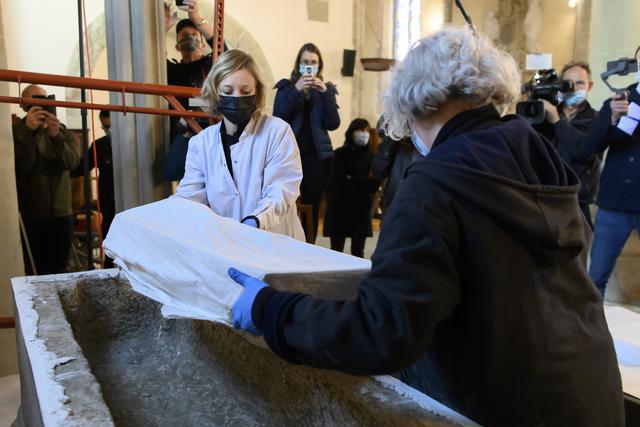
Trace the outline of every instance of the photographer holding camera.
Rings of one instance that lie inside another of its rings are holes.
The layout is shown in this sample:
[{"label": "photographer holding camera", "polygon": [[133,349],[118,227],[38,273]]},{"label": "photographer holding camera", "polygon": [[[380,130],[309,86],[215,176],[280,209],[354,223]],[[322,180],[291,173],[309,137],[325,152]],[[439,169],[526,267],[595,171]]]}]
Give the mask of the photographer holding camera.
[{"label": "photographer holding camera", "polygon": [[[317,46],[312,43],[306,43],[300,49],[296,58],[290,79],[282,79],[275,86],[277,91],[274,103],[273,115],[287,121],[295,133],[302,161],[303,177],[300,189],[300,198],[302,203],[311,205],[313,214],[313,236],[306,236],[308,242],[315,242],[318,228],[319,205],[325,188],[328,183],[331,171],[331,160],[334,154],[328,131],[338,129],[340,122],[336,97],[337,91],[332,83],[323,81],[323,59]],[[303,224],[306,233],[307,225]]]},{"label": "photographer holding camera", "polygon": [[[178,8],[188,13],[188,18],[177,21],[177,13],[173,13],[170,3],[164,2],[164,15],[165,31],[176,25],[176,42],[175,49],[180,52],[181,57],[180,61],[167,59],[167,84],[171,85],[201,88],[213,64],[213,58],[211,53],[205,54],[206,44],[213,47],[213,26],[200,14],[199,0],[175,1]],[[164,179],[168,181],[176,181],[182,179],[184,172],[184,167],[189,140],[194,134],[186,124],[177,117],[170,117],[170,129],[171,149],[164,160],[161,173]],[[176,98],[186,110],[202,110],[197,107],[189,107],[189,98],[181,97]],[[201,127],[205,128],[210,124],[205,120],[197,120]]]},{"label": "photographer holding camera", "polygon": [[587,94],[592,88],[591,71],[589,65],[583,62],[572,62],[564,66],[560,76],[561,80],[573,82],[574,91],[565,93],[559,92],[561,101],[557,107],[547,100],[543,99],[545,118],[545,122],[533,127],[540,133],[552,142],[563,159],[580,178],[581,184],[579,195],[579,205],[589,224],[593,229],[593,225],[589,205],[595,202],[600,175],[600,167],[602,159],[601,153],[596,153],[580,159],[574,155],[580,147],[580,143],[585,137],[588,130],[597,114],[586,99]]},{"label": "photographer holding camera", "polygon": [[[51,274],[64,272],[68,261],[73,235],[73,225],[70,171],[78,165],[82,156],[80,144],[51,111],[35,105],[22,107],[27,113],[25,117],[13,124],[13,131],[18,199],[19,208],[26,230],[36,269],[38,274]],[[43,98],[47,95],[44,89],[36,85],[30,85],[23,90],[22,98]]]},{"label": "photographer holding camera", "polygon": [[[213,45],[213,29],[211,24],[201,17],[198,0],[185,0],[179,8],[188,12],[188,19],[181,19],[176,26],[176,50],[180,52],[181,56],[180,62],[167,60],[167,76],[168,84],[181,86],[202,87],[208,73],[212,66],[212,54],[204,55],[205,44]],[[165,28],[167,32],[175,23],[176,19],[171,13],[170,5],[165,2]],[[178,98],[182,105],[188,109],[188,98]]]},{"label": "photographer holding camera", "polygon": [[[633,228],[640,232],[640,165],[640,126],[637,126],[639,117],[637,111],[640,107],[640,94],[637,82],[622,92],[605,101],[586,138],[579,154],[584,158],[595,153],[602,153],[608,148],[607,156],[602,173],[597,201],[598,210],[595,222],[594,238],[591,251],[591,260],[589,274],[603,295],[609,278],[613,270],[617,259]],[[640,46],[634,54],[636,61],[640,61]],[[640,82],[640,72],[635,77]]]}]

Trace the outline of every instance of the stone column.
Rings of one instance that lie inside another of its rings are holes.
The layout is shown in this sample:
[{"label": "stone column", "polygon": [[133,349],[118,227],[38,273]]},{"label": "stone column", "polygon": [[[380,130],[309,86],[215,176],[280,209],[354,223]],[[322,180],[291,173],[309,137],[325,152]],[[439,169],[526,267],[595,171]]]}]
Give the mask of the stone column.
[{"label": "stone column", "polygon": [[[105,0],[105,14],[109,79],[150,83],[166,84],[165,32],[163,26],[163,1],[146,2],[131,0]],[[161,181],[159,173],[165,151],[166,140],[168,133],[168,118],[151,115],[112,113],[112,133],[116,210],[120,211],[164,198],[170,194],[170,185]],[[162,98],[153,95],[125,95],[126,105],[166,108],[167,104]],[[110,104],[122,104],[122,94],[110,93]]]},{"label": "stone column", "polygon": [[351,118],[362,117],[367,119],[374,127],[382,112],[381,97],[391,75],[389,71],[383,72],[365,71],[360,64],[360,59],[375,57],[392,58],[393,51],[390,43],[384,42],[394,39],[390,35],[389,20],[393,21],[393,7],[388,0],[355,0],[353,4],[354,10],[353,44],[356,50],[356,61],[353,81]]},{"label": "stone column", "polygon": [[589,57],[590,36],[591,18],[592,0],[582,0],[576,4],[576,23],[573,56],[574,60],[585,60]]},{"label": "stone column", "polygon": [[521,68],[524,70],[526,50],[526,38],[525,34],[524,21],[528,11],[529,5],[527,0],[499,0],[497,18],[500,25],[500,42],[516,59]]},{"label": "stone column", "polygon": [[[18,209],[16,189],[13,140],[11,122],[11,110],[9,104],[1,103],[0,108],[0,176],[0,227],[0,317],[13,316],[13,302],[10,278],[24,275],[24,269],[19,230]],[[17,368],[15,332],[13,329],[0,329],[0,377],[17,373]],[[7,61],[4,29],[0,24],[0,68],[7,68]],[[9,83],[0,81],[0,93],[10,95]],[[2,6],[0,2],[0,23],[2,20]]]}]

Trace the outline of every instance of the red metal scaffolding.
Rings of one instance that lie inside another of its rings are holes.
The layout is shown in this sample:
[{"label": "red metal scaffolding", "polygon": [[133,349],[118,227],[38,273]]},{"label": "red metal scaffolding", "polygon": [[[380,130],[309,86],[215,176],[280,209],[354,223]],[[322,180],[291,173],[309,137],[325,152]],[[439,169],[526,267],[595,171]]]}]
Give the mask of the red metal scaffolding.
[{"label": "red metal scaffolding", "polygon": [[[130,113],[150,114],[183,117],[191,129],[197,133],[203,129],[196,123],[195,118],[203,118],[211,120],[216,119],[205,112],[187,111],[175,97],[190,98],[200,96],[199,88],[111,80],[37,73],[5,69],[0,69],[0,81],[15,82],[19,84],[18,97],[0,96],[0,102],[22,105],[56,106],[68,108],[115,111],[125,114]],[[20,86],[24,84],[39,84],[63,87],[117,92],[121,94],[121,103],[116,105],[44,99],[22,98]],[[214,0],[214,14],[213,23],[214,41],[212,55],[214,62],[223,51],[224,0]],[[141,94],[163,96],[173,109],[131,106],[127,106],[125,94]],[[0,328],[15,328],[15,319],[11,317],[0,317]]]}]

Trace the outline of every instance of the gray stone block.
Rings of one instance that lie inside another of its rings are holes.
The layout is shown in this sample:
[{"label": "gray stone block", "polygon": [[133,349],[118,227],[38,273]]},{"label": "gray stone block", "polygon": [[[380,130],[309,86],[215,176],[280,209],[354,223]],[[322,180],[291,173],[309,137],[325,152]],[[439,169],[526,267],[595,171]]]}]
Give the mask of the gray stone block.
[{"label": "gray stone block", "polygon": [[[245,426],[277,425],[342,426],[370,425],[425,426],[474,425],[463,417],[391,377],[357,377],[333,371],[315,369],[285,362],[269,351],[251,344],[239,333],[223,325],[203,321],[161,318],[159,304],[132,291],[128,283],[113,270],[81,274],[13,279],[19,325],[22,381],[34,384],[23,413],[25,425],[43,425],[140,426],[202,426],[206,425]],[[326,297],[348,297],[355,294],[355,286],[362,272],[347,273],[339,281],[352,284],[337,287],[337,293],[325,292],[312,280],[302,280],[294,275],[268,278],[276,287],[285,287],[288,279],[300,284],[302,290]],[[325,276],[327,283],[336,280]]]}]

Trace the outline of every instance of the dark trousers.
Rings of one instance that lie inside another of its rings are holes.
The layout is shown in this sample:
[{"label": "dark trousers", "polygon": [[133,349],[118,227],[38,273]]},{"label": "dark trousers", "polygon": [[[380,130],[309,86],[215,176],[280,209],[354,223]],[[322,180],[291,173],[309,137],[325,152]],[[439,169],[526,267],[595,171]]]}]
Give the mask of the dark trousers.
[{"label": "dark trousers", "polygon": [[[103,241],[108,233],[111,224],[115,216],[115,202],[111,201],[104,201],[100,200],[102,217],[101,228],[102,236]],[[113,260],[105,255],[104,260],[104,268],[114,268]]]},{"label": "dark trousers", "polygon": [[28,238],[30,247],[38,275],[62,273],[66,271],[69,256],[72,242],[74,221],[72,216],[59,217],[43,219],[23,218],[24,223]]},{"label": "dark trousers", "polygon": [[[328,183],[331,172],[331,159],[324,160],[314,157],[301,157],[302,162],[303,176],[300,188],[301,193],[300,198],[301,203],[312,206],[313,226],[313,232],[312,236],[306,236],[306,240],[312,243],[315,242],[318,230],[319,208],[323,193]],[[304,218],[301,225],[307,234],[307,228]]]},{"label": "dark trousers", "polygon": [[605,291],[608,281],[614,269],[617,260],[631,232],[634,228],[640,235],[640,212],[632,212],[616,211],[599,208],[596,217],[593,241],[590,254],[591,258],[589,270],[589,274],[600,291],[604,298]]},{"label": "dark trousers", "polygon": [[[351,254],[357,257],[364,258],[364,249],[365,245],[366,237],[351,237]],[[339,252],[343,252],[346,238],[342,237],[330,237],[331,249]]]}]

